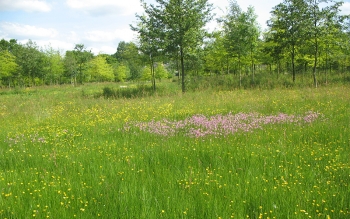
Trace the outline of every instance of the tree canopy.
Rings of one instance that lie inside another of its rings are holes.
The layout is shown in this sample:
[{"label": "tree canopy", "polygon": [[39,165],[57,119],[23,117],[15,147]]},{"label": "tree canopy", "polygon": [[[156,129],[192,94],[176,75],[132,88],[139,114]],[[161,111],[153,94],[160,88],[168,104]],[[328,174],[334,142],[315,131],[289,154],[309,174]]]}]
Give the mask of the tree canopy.
[{"label": "tree canopy", "polygon": [[[215,5],[210,4],[208,0],[155,0],[150,4],[141,1],[144,12],[135,16],[137,22],[129,27],[138,35],[135,41],[119,41],[115,54],[94,54],[82,43],[75,44],[74,48],[63,52],[48,46],[42,49],[32,39],[23,44],[14,39],[0,41],[0,87],[31,86],[70,83],[74,85],[90,82],[113,81],[117,82],[132,81],[150,81],[154,90],[156,89],[156,79],[178,77],[182,92],[185,92],[188,85],[194,77],[227,75],[231,76],[231,84],[241,88],[243,83],[253,86],[270,81],[290,77],[291,82],[283,81],[285,85],[297,83],[299,79],[304,80],[312,79],[312,84],[316,87],[323,83],[327,85],[329,77],[336,74],[345,82],[350,80],[350,16],[341,13],[342,1],[328,0],[284,0],[271,9],[270,18],[267,22],[267,29],[263,31],[257,22],[258,18],[252,5],[243,10],[236,0],[229,0],[229,6],[225,14],[217,19],[215,31],[208,30],[208,23],[213,21],[214,16],[213,11]],[[261,77],[268,78],[263,83]],[[209,79],[214,83],[217,78]],[[274,73],[278,77],[271,77]]]}]

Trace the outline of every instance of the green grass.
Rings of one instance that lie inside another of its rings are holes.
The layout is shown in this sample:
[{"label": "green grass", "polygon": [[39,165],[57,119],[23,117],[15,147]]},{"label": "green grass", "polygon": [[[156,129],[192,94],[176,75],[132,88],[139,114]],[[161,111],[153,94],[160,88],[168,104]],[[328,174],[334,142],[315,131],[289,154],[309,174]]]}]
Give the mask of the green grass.
[{"label": "green grass", "polygon": [[[350,212],[350,156],[350,88],[346,86],[323,87],[318,89],[305,88],[301,89],[243,90],[215,92],[189,93],[184,94],[174,92],[170,95],[128,99],[115,99],[95,98],[94,94],[102,91],[106,84],[89,84],[78,87],[65,86],[61,87],[30,88],[14,92],[4,90],[0,96],[0,165],[0,218],[199,218],[350,218]],[[248,133],[241,132],[225,137],[208,136],[203,138],[192,138],[181,135],[170,137],[158,136],[136,130],[125,132],[123,128],[126,123],[132,121],[156,121],[166,118],[170,120],[181,120],[196,114],[210,116],[220,114],[257,112],[265,115],[286,114],[301,115],[309,111],[321,112],[322,117],[310,124],[286,124],[268,125]]]}]

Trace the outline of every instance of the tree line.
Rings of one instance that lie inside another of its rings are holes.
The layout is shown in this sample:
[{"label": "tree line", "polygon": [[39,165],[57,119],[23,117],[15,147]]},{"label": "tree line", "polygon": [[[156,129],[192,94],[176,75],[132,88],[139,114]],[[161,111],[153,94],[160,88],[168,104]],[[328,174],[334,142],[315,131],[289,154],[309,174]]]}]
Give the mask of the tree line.
[{"label": "tree line", "polygon": [[136,16],[137,24],[129,27],[139,35],[136,42],[120,42],[115,54],[103,54],[95,55],[82,44],[76,44],[74,49],[62,54],[50,47],[40,48],[30,40],[24,46],[13,39],[0,41],[0,85],[5,86],[32,86],[46,84],[58,84],[67,83],[78,84],[89,82],[138,80],[151,81],[153,89],[156,89],[156,79],[171,77],[178,77],[181,83],[182,91],[186,91],[187,78],[191,76],[230,75],[236,76],[240,87],[245,78],[249,77],[252,84],[256,83],[256,76],[264,74],[268,77],[277,79],[283,75],[289,75],[294,83],[298,75],[308,76],[312,77],[313,85],[317,87],[322,73],[323,82],[327,83],[327,78],[336,72],[343,75],[344,80],[349,77],[350,67],[350,22],[349,15],[341,15],[342,1],[324,0],[285,0],[271,9],[271,17],[267,22],[267,29],[262,31],[258,23],[254,7],[250,6],[244,11],[235,0],[229,0],[229,6],[225,15],[216,19],[218,28],[210,33],[206,29],[206,25],[214,19],[213,10],[214,6],[206,0],[155,0],[155,4],[148,4],[140,0],[145,12]]},{"label": "tree line", "polygon": [[[107,54],[101,54],[95,55],[82,44],[76,44],[73,50],[68,50],[63,54],[58,50],[56,50],[49,46],[45,48],[39,48],[36,43],[30,40],[24,45],[19,43],[14,39],[7,41],[3,39],[0,42],[0,86],[4,86],[12,87],[19,86],[23,87],[28,86],[32,86],[62,84],[70,83],[75,85],[90,82],[105,82],[109,81],[122,82],[126,80],[151,80],[151,73],[149,68],[143,64],[144,56],[138,52],[138,49],[135,43],[120,42],[116,53],[111,55]],[[156,72],[155,77],[159,79],[168,77],[170,75],[162,63],[157,63]]]}]

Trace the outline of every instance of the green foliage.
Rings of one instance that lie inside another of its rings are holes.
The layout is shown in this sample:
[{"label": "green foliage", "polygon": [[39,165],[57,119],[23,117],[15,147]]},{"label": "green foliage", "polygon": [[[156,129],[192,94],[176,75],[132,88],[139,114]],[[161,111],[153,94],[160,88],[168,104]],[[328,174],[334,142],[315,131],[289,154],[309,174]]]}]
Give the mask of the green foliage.
[{"label": "green foliage", "polygon": [[46,84],[59,84],[61,83],[61,79],[63,75],[64,71],[64,61],[59,51],[55,51],[52,47],[48,47],[45,52],[46,58],[45,60],[46,64],[44,68],[45,72],[45,76],[44,76]]},{"label": "green foliage", "polygon": [[70,79],[70,83],[75,84],[77,83],[77,80],[76,80],[78,72],[78,65],[74,55],[73,51],[66,51],[65,57],[64,57],[65,75],[67,77]]},{"label": "green foliage", "polygon": [[[74,49],[72,52],[75,62],[77,66],[76,70],[77,70],[76,74],[74,75],[78,78],[78,82],[81,84],[87,79],[87,75],[86,75],[85,71],[87,68],[87,64],[93,57],[93,53],[92,55],[91,51],[87,51],[85,46],[83,45],[85,44],[76,44]],[[76,84],[76,77],[74,81]]]},{"label": "green foliage", "polygon": [[167,78],[169,74],[165,67],[164,67],[163,63],[157,63],[157,67],[155,69],[155,77],[157,80],[158,78],[160,82],[162,78]]},{"label": "green foliage", "polygon": [[152,75],[151,68],[147,66],[145,66],[142,70],[141,76],[141,80],[144,81],[150,81],[152,79]]},{"label": "green foliage", "polygon": [[[162,40],[160,44],[168,54],[178,56],[180,60],[182,80],[182,92],[185,92],[185,57],[189,55],[190,51],[195,49],[201,45],[203,40],[205,31],[203,29],[207,22],[212,19],[211,14],[212,7],[207,0],[196,0],[192,1],[182,0],[177,1],[175,0],[156,0],[157,4],[156,6],[152,4],[148,5],[144,2],[144,8],[148,19],[143,19],[139,16],[141,24],[146,26],[152,35],[157,36],[154,38]],[[149,37],[151,34],[145,34]]]},{"label": "green foliage", "polygon": [[146,97],[154,95],[155,92],[154,92],[153,88],[145,85],[138,85],[137,87],[125,88],[124,87],[115,89],[116,88],[104,87],[103,90],[102,96],[107,99],[111,99],[128,98],[139,98]]},{"label": "green foliage", "polygon": [[250,64],[251,72],[253,76],[253,81],[255,76],[254,67],[256,59],[256,52],[260,35],[260,31],[257,22],[257,17],[254,11],[254,7],[248,7],[247,12],[242,11],[236,1],[231,1],[229,10],[227,16],[223,19],[224,27],[224,45],[226,49],[229,58],[236,58],[238,63],[238,69],[240,76],[240,84],[241,82],[242,66]]},{"label": "green foliage", "polygon": [[[42,84],[44,74],[45,64],[45,56],[39,49],[36,43],[30,40],[24,45],[17,45],[15,50],[13,51],[16,56],[16,61],[20,68],[19,74],[17,74],[21,76],[20,84],[23,86],[36,86]],[[38,84],[39,81],[42,81]]]},{"label": "green foliage", "polygon": [[89,61],[88,66],[87,73],[90,77],[90,79],[93,83],[94,82],[113,81],[115,77],[113,71],[113,69],[111,65],[107,63],[106,59],[104,56],[98,55]]},{"label": "green foliage", "polygon": [[118,64],[116,65],[118,66],[114,67],[114,71],[115,79],[117,82],[124,82],[125,80],[126,79],[130,77],[130,70],[127,65],[122,64]]},{"label": "green foliage", "polygon": [[[227,13],[224,17],[217,19],[220,21],[214,33],[207,33],[205,29],[207,22],[211,20],[213,7],[208,0],[157,0],[149,4],[142,1],[144,11],[143,15],[136,15],[137,21],[136,25],[131,27],[138,35],[136,42],[120,41],[114,55],[102,54],[95,56],[82,44],[76,44],[74,48],[65,52],[64,56],[49,46],[43,49],[30,40],[23,45],[14,39],[8,41],[4,39],[0,40],[0,78],[2,86],[15,87],[27,87],[43,85],[53,85],[71,83],[75,85],[87,82],[132,81],[151,81],[153,90],[156,90],[156,79],[174,76],[181,82],[181,91],[185,91],[188,85],[190,90],[202,89],[200,87],[216,87],[217,82],[215,77],[204,77],[194,81],[203,81],[202,85],[193,83],[192,77],[197,76],[230,75],[226,78],[235,78],[234,84],[239,83],[242,88],[257,87],[279,87],[282,83],[289,87],[297,87],[304,86],[312,76],[314,86],[322,86],[331,83],[348,83],[350,67],[350,16],[341,15],[343,1],[309,0],[285,0],[273,7],[267,29],[260,39],[260,30],[254,8],[249,6],[244,12],[235,0],[231,0]],[[157,63],[164,63],[169,73],[164,72]],[[291,76],[292,80],[284,81],[285,76]],[[235,79],[239,75],[238,82]],[[226,84],[220,80],[220,84]]]},{"label": "green foliage", "polygon": [[225,37],[224,39],[223,33],[222,31],[218,31],[213,33],[213,37],[206,43],[204,61],[205,59],[205,67],[207,72],[218,74],[222,74],[229,71],[230,60],[232,60],[228,57],[228,53],[224,43]]},{"label": "green foliage", "polygon": [[123,64],[127,66],[130,72],[130,80],[136,80],[140,78],[141,74],[142,67],[141,56],[138,51],[138,49],[135,43],[129,42],[131,43],[127,43],[123,41],[121,41],[118,45],[117,52],[113,56],[117,58],[118,62]]},{"label": "green foliage", "polygon": [[13,73],[18,69],[18,65],[16,62],[16,57],[12,54],[6,50],[2,50],[4,51],[0,51],[0,81],[3,79],[5,79],[12,76],[12,72]]}]

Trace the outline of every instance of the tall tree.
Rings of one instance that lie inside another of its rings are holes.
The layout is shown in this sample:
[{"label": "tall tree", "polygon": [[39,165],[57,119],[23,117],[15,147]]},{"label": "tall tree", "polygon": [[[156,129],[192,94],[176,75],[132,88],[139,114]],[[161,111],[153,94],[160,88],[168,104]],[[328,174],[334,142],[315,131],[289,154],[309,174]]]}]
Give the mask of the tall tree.
[{"label": "tall tree", "polygon": [[[308,10],[306,10],[306,14],[309,26],[308,30],[310,34],[311,49],[313,57],[313,72],[312,70],[314,85],[316,88],[318,85],[316,75],[320,50],[320,45],[322,41],[326,36],[328,31],[336,29],[339,31],[341,27],[338,17],[339,17],[340,6],[344,3],[342,2],[335,2],[331,0],[305,0],[308,5]],[[327,5],[323,7],[322,5]]]},{"label": "tall tree", "polygon": [[283,2],[274,7],[272,11],[271,10],[272,18],[268,22],[269,28],[275,42],[281,45],[282,48],[287,51],[290,55],[291,62],[292,66],[292,72],[293,82],[295,82],[296,69],[295,65],[298,47],[305,42],[306,38],[307,28],[307,21],[306,12],[308,8],[306,2],[303,0],[284,0]]},{"label": "tall tree", "polygon": [[87,65],[88,61],[92,59],[93,57],[93,56],[92,52],[87,50],[84,44],[76,44],[74,50],[73,49],[73,54],[75,58],[76,63],[78,67],[77,71],[78,81],[81,85],[85,80],[85,72]]},{"label": "tall tree", "polygon": [[17,62],[21,69],[21,74],[22,84],[28,86],[36,85],[40,85],[43,82],[44,78],[44,72],[45,56],[39,49],[39,48],[36,43],[31,40],[30,39],[27,43],[22,46],[16,46],[15,50],[15,54],[17,58]]},{"label": "tall tree", "polygon": [[[155,63],[157,58],[164,54],[163,42],[164,34],[161,30],[161,22],[153,16],[141,15],[136,15],[139,21],[137,27],[131,25],[131,29],[139,34],[138,35],[139,47],[140,51],[144,54],[150,66],[151,72],[151,79],[153,90],[156,90],[155,71]],[[146,12],[148,10],[147,5],[143,2],[143,6]]]},{"label": "tall tree", "polygon": [[106,58],[106,57],[102,55],[98,55],[89,61],[88,66],[87,73],[90,79],[90,81],[97,82],[109,81],[113,81],[115,76],[114,77],[113,69],[111,65],[107,63]]},{"label": "tall tree", "polygon": [[64,58],[64,59],[65,77],[70,78],[70,82],[72,85],[76,85],[77,83],[77,79],[78,67],[77,62],[74,55],[73,51],[66,51]]},{"label": "tall tree", "polygon": [[224,72],[230,73],[229,72],[229,59],[228,54],[226,49],[225,49],[223,32],[221,31],[217,31],[212,34],[212,38],[206,42],[206,44],[204,50],[205,54],[204,58],[206,71],[209,71],[211,75],[211,73],[220,74],[224,74]]},{"label": "tall tree", "polygon": [[166,78],[169,75],[168,72],[164,66],[163,63],[157,63],[157,66],[154,71],[155,71],[155,78],[159,80],[160,82],[162,78]]},{"label": "tall tree", "polygon": [[141,56],[139,52],[138,48],[136,44],[132,42],[129,43],[122,41],[118,44],[117,51],[114,55],[117,59],[119,63],[119,64],[123,64],[127,66],[129,68],[130,72],[130,79],[133,80],[137,80],[140,78],[141,74],[142,67]]},{"label": "tall tree", "polygon": [[125,79],[130,75],[130,71],[128,67],[127,65],[126,67],[126,65],[122,63],[123,64],[115,64],[114,69],[115,81],[120,82],[124,82]]},{"label": "tall tree", "polygon": [[6,50],[0,50],[0,84],[4,79],[7,80],[9,86],[10,88],[10,84],[11,80],[10,79],[12,75],[18,68],[18,66],[16,62],[16,57],[12,54]]},{"label": "tall tree", "polygon": [[164,43],[166,51],[170,54],[179,53],[182,79],[182,92],[186,92],[185,83],[185,58],[191,49],[195,48],[203,43],[204,33],[204,27],[208,21],[212,19],[211,13],[212,5],[208,3],[208,0],[156,0],[157,5],[149,4],[151,5],[144,4],[145,12],[149,18],[159,21],[159,32],[157,35]]},{"label": "tall tree", "polygon": [[242,73],[242,59],[248,56],[251,61],[252,69],[254,64],[254,57],[253,55],[257,47],[258,38],[260,34],[259,29],[257,25],[256,18],[257,18],[252,7],[248,8],[247,12],[242,11],[239,5],[235,0],[231,0],[229,10],[227,15],[223,20],[224,25],[225,41],[227,51],[230,57],[235,57],[238,61],[238,65],[240,85],[241,87]]},{"label": "tall tree", "polygon": [[256,18],[258,18],[255,12],[255,11],[254,7],[250,6],[249,6],[245,14],[246,14],[247,24],[248,25],[247,32],[248,37],[247,41],[249,50],[249,56],[250,60],[252,77],[254,83],[255,72],[255,68],[256,56],[259,43],[260,32],[260,28]]},{"label": "tall tree", "polygon": [[59,51],[55,50],[50,46],[48,46],[44,52],[45,56],[45,68],[44,66],[46,83],[52,84],[55,83],[57,84],[60,83],[60,79],[63,75],[64,71],[64,64],[63,59]]}]

